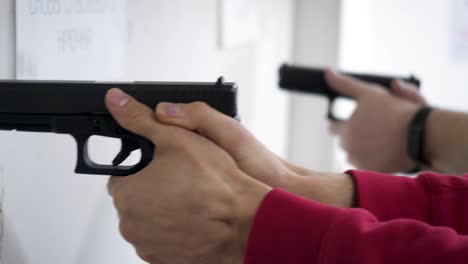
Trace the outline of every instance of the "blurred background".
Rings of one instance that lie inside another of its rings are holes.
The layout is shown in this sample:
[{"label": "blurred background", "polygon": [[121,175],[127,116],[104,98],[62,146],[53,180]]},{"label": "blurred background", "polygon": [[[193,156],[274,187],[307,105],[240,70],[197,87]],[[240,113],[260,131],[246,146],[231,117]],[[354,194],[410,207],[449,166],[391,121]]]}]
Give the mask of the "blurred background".
[{"label": "blurred background", "polygon": [[[275,153],[303,166],[322,171],[341,171],[348,168],[346,158],[328,132],[326,116],[327,100],[313,96],[292,95],[278,89],[277,74],[280,64],[286,62],[312,66],[330,67],[357,72],[418,76],[423,81],[422,94],[434,105],[468,112],[468,0],[158,0],[0,0],[0,79],[40,79],[130,81],[215,81],[219,75],[239,85],[238,103],[242,124]],[[116,215],[105,187],[107,177],[73,174],[76,158],[76,148],[72,137],[61,135],[9,132],[2,131],[0,135],[0,263],[8,264],[74,263],[78,264],[119,263],[142,263],[119,235]],[[111,155],[115,148],[115,142],[98,141],[94,155],[99,159]]]}]

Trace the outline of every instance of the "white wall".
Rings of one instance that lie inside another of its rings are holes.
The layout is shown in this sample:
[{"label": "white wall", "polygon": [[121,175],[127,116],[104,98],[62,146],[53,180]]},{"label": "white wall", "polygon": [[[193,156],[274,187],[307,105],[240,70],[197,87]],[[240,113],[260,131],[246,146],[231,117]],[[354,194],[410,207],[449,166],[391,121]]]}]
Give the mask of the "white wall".
[{"label": "white wall", "polygon": [[[287,96],[278,92],[276,82],[276,75],[278,64],[290,58],[293,0],[259,0],[260,35],[256,43],[226,50],[220,50],[217,45],[218,41],[217,0],[162,0],[158,1],[143,0],[139,1],[127,1],[129,34],[126,59],[125,80],[153,80],[214,81],[218,75],[226,75],[227,81],[238,81],[240,111],[243,122],[274,151],[281,155],[286,152],[287,114]],[[66,136],[8,132],[0,132],[0,173],[4,174],[6,187],[5,206],[6,224],[2,255],[5,264],[77,263],[81,264],[122,263],[139,263],[131,247],[122,240],[118,234],[116,215],[105,189],[106,177],[86,175],[74,175],[75,149],[73,140]],[[12,78],[14,71],[14,44],[13,31],[12,0],[0,0],[0,76]],[[51,148],[48,142],[54,142]]]},{"label": "white wall", "polygon": [[239,106],[242,122],[250,129],[268,146],[282,156],[286,151],[287,96],[279,92],[277,86],[277,71],[279,64],[290,58],[292,17],[292,0],[258,0],[259,21],[258,40],[254,43],[228,49],[219,49],[218,44],[218,37],[216,33],[220,28],[217,22],[217,1],[212,0],[194,1],[181,0],[161,1],[142,0],[129,4],[129,47],[127,57],[127,80],[170,80],[193,81],[214,81],[219,76],[224,75],[227,81],[235,81],[239,86]]},{"label": "white wall", "polygon": [[[451,28],[453,20],[453,1],[437,0],[344,0],[336,1],[318,0],[312,1],[298,0],[296,7],[297,13],[296,20],[294,61],[305,65],[330,66],[350,71],[404,75],[415,74],[423,80],[422,91],[432,105],[465,111],[468,111],[466,100],[468,96],[468,63],[456,62],[451,55]],[[325,119],[326,102],[315,97],[294,96],[291,105],[291,130],[289,157],[295,162],[315,170],[338,171],[350,168],[345,155],[338,146],[337,142],[330,137]]]},{"label": "white wall", "polygon": [[1,26],[0,35],[0,78],[14,78],[14,73],[15,66],[14,57],[14,18],[13,14],[14,12],[14,0],[1,0],[0,3],[0,28]]},{"label": "white wall", "polygon": [[[15,66],[14,57],[14,15],[13,0],[1,0],[0,3],[0,79],[10,79],[14,78],[14,70]],[[0,162],[0,264],[4,264],[3,260],[4,242],[3,244],[5,234],[4,227],[4,209],[3,207],[5,172],[4,166]]]},{"label": "white wall", "polygon": [[[340,4],[340,0],[298,0],[296,3],[296,12],[294,38],[294,63],[311,66],[326,67],[336,67],[338,62],[338,57]],[[312,169],[322,171],[329,171],[333,170],[334,162],[333,140],[328,131],[328,124],[326,116],[327,100],[323,98],[301,94],[293,96],[291,102],[290,121],[291,119],[288,156],[293,162]]]},{"label": "white wall", "polygon": [[468,63],[456,62],[451,55],[451,28],[453,19],[452,0],[414,0],[410,1],[400,0],[343,0],[342,39],[340,50],[340,67],[347,69],[361,71],[407,74],[414,73],[423,80],[422,92],[428,98],[429,102],[439,106],[468,111],[468,105],[465,100],[468,96]]},{"label": "white wall", "polygon": [[[341,9],[342,16],[340,25],[341,31],[341,38],[339,50],[339,68],[350,71],[404,75],[416,74],[422,81],[422,93],[428,100],[430,104],[440,107],[463,111],[468,111],[468,105],[465,100],[468,96],[468,63],[456,62],[452,56],[452,47],[453,0],[414,0],[410,1],[400,0],[344,0]],[[346,155],[335,143],[335,167],[339,170],[349,169],[350,165],[346,160]]]}]

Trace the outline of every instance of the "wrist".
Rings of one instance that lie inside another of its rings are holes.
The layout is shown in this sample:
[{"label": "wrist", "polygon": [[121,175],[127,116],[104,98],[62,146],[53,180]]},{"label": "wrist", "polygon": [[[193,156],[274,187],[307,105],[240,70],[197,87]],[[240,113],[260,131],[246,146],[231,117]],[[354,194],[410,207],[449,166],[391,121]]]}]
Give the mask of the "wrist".
[{"label": "wrist", "polygon": [[353,176],[346,174],[338,174],[326,173],[312,172],[306,176],[302,176],[296,175],[289,178],[289,183],[284,190],[297,195],[328,205],[343,208],[349,208],[357,206]]},{"label": "wrist", "polygon": [[433,170],[440,172],[455,174],[463,174],[467,172],[466,159],[466,151],[468,148],[468,141],[466,140],[464,135],[468,129],[467,115],[464,113],[438,109],[437,109],[432,112],[428,118],[426,126],[426,131],[424,155],[426,160],[428,160]]}]

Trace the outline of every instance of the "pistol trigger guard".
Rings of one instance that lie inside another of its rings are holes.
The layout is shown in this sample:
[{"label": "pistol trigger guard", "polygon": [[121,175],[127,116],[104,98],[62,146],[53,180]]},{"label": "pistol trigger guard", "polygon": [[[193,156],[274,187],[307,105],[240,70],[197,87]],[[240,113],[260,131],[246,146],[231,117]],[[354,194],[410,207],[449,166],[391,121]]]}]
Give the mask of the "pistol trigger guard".
[{"label": "pistol trigger guard", "polygon": [[141,151],[141,159],[137,164],[130,166],[106,165],[97,164],[91,160],[88,154],[88,140],[93,135],[80,134],[76,135],[72,135],[77,142],[77,164],[74,173],[103,175],[122,176],[126,176],[137,173],[149,164],[153,159],[154,151],[155,147],[152,142],[140,136],[134,135],[130,137],[128,136],[120,137],[122,140],[122,148],[120,153],[114,159],[113,163],[122,162],[128,157],[133,150],[140,149]]},{"label": "pistol trigger guard", "polygon": [[329,102],[327,111],[327,116],[329,120],[329,121],[334,122],[342,122],[346,121],[335,116],[334,112],[333,111],[334,104],[336,97],[331,97],[333,98],[329,98]]},{"label": "pistol trigger guard", "polygon": [[88,141],[91,136],[89,135],[73,135],[73,136],[77,142],[77,164],[75,170],[75,172],[79,173],[82,171],[86,170],[92,162],[88,155]]}]

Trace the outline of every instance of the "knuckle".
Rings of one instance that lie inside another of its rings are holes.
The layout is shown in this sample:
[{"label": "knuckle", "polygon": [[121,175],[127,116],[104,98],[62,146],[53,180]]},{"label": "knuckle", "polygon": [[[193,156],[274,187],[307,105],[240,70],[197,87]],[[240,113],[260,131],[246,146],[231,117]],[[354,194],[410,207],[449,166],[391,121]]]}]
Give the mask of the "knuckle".
[{"label": "knuckle", "polygon": [[119,225],[119,229],[120,233],[125,240],[131,243],[136,243],[138,240],[138,236],[134,225],[125,218],[121,218]]},{"label": "knuckle", "polygon": [[142,250],[138,249],[136,249],[136,254],[144,261],[148,263],[156,263],[156,260],[154,256],[150,254],[146,253]]},{"label": "knuckle", "polygon": [[109,195],[113,197],[114,195],[114,193],[119,193],[119,191],[124,185],[125,187],[126,178],[110,176],[107,185],[107,187]]},{"label": "knuckle", "polygon": [[191,104],[191,108],[190,110],[195,114],[195,118],[199,120],[194,120],[197,122],[201,121],[200,118],[200,116],[206,116],[208,113],[209,115],[210,107],[206,102],[198,101],[196,101]]},{"label": "knuckle", "polygon": [[223,145],[225,144],[228,148],[233,150],[234,153],[240,153],[244,151],[245,151],[245,145],[247,145],[250,140],[250,136],[249,132],[239,125],[235,123],[235,125],[230,127],[230,133],[229,131],[230,136],[224,138],[225,143]]},{"label": "knuckle", "polygon": [[127,109],[126,114],[126,118],[121,122],[123,127],[131,127],[136,125],[134,124],[139,124],[142,122],[147,120],[147,119],[152,117],[152,112],[147,109],[142,107],[138,107],[137,109]]},{"label": "knuckle", "polygon": [[118,182],[114,179],[111,177],[108,181],[107,186],[107,190],[109,195],[112,196],[113,196],[114,192],[116,192],[116,186]]},{"label": "knuckle", "polygon": [[191,104],[192,107],[194,112],[199,113],[203,113],[207,111],[210,107],[206,102],[200,101],[196,101]]},{"label": "knuckle", "polygon": [[134,195],[126,192],[118,192],[118,193],[114,195],[114,204],[117,210],[122,217],[130,216],[134,214],[134,204],[136,203],[136,199]]}]

